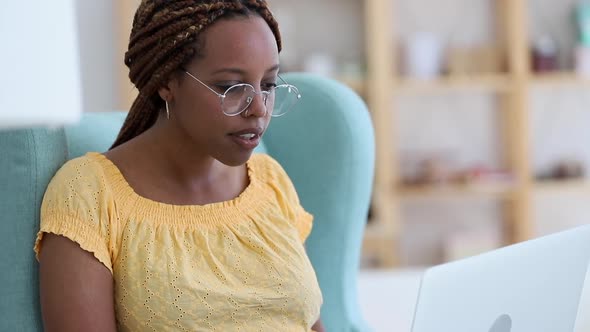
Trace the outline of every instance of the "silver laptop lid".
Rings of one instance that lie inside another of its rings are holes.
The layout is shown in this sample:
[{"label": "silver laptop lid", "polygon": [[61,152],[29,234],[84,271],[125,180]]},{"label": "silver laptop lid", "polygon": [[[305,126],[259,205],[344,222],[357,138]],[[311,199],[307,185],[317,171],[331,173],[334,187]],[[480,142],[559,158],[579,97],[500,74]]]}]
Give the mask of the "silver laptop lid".
[{"label": "silver laptop lid", "polygon": [[[418,297],[412,332],[439,332],[443,331],[464,332],[544,332],[574,332],[583,331],[580,326],[575,328],[582,293],[588,294],[588,288],[583,290],[590,261],[590,226],[583,226],[500,249],[478,256],[430,268],[424,275]],[[578,324],[589,324],[581,318],[590,314],[581,310]]]}]

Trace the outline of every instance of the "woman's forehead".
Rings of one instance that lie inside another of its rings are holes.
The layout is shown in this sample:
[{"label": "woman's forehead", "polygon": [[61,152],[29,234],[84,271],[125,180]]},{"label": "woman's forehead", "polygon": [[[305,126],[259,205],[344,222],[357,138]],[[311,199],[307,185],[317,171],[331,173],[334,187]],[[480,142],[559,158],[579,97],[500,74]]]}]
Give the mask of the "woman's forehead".
[{"label": "woman's forehead", "polygon": [[265,70],[277,64],[278,62],[278,47],[275,37],[266,21],[257,15],[252,16],[227,19],[223,19],[216,22],[202,32],[203,43],[201,43],[202,50],[200,52],[203,56],[199,58],[197,62],[210,67],[221,66],[241,68],[242,67],[259,67]]}]

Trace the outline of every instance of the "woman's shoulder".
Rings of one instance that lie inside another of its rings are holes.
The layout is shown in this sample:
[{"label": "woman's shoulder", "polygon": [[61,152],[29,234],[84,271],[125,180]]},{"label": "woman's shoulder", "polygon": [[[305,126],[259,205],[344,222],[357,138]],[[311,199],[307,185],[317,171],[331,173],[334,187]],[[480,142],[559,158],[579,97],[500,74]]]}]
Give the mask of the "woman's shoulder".
[{"label": "woman's shoulder", "polygon": [[64,165],[63,164],[51,180],[50,186],[56,186],[61,187],[65,186],[72,187],[81,187],[89,189],[96,189],[105,185],[105,176],[107,172],[104,164],[101,160],[102,155],[96,152],[90,152],[82,156],[67,161]]},{"label": "woman's shoulder", "polygon": [[249,167],[253,172],[264,180],[269,181],[274,181],[279,180],[283,177],[287,176],[285,171],[278,161],[269,155],[260,153],[261,154],[254,154],[251,158],[249,162]]},{"label": "woman's shoulder", "polygon": [[89,152],[81,156],[71,159],[64,164],[59,170],[65,172],[74,170],[79,171],[84,171],[95,172],[101,169],[101,164],[100,160],[102,155],[97,152]]},{"label": "woman's shoulder", "polygon": [[68,161],[62,165],[56,174],[63,174],[68,175],[72,174],[80,176],[90,176],[104,173],[103,166],[101,162],[101,154],[97,152],[89,152],[84,155],[74,158]]},{"label": "woman's shoulder", "polygon": [[278,161],[266,154],[255,154],[251,159],[249,167],[255,178],[265,184],[265,186],[270,188],[276,192],[280,196],[286,196],[288,199],[298,203],[296,191],[292,182],[288,174]]},{"label": "woman's shoulder", "polygon": [[310,233],[312,225],[313,216],[303,209],[301,204],[295,187],[287,173],[278,162],[269,155],[261,154],[253,155],[252,160],[253,167],[257,167],[263,179],[265,188],[270,189],[271,195],[264,195],[270,199],[274,200],[279,204],[275,205],[280,208],[288,219],[294,224],[298,231],[300,239],[304,241]]}]

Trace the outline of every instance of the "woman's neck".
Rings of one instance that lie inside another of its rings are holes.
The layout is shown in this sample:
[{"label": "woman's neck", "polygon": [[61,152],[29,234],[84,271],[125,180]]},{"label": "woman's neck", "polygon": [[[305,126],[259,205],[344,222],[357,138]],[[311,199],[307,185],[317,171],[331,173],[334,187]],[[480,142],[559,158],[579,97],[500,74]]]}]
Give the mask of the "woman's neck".
[{"label": "woman's neck", "polygon": [[225,165],[204,152],[197,149],[188,137],[182,137],[173,130],[156,125],[137,137],[106,154],[121,170],[135,190],[160,201],[181,204],[202,204],[229,200],[235,198],[246,188],[249,183],[246,165],[235,167]]}]

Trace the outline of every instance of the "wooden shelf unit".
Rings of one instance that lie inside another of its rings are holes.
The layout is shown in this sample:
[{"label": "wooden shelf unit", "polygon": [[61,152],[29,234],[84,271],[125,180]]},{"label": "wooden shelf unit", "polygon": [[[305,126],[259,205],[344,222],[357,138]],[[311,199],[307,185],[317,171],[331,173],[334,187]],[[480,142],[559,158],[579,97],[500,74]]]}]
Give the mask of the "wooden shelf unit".
[{"label": "wooden shelf unit", "polygon": [[[376,130],[377,150],[376,176],[372,214],[373,218],[368,225],[365,239],[364,256],[377,260],[380,267],[392,267],[400,264],[399,251],[400,238],[403,234],[403,224],[399,209],[400,201],[406,199],[427,198],[444,199],[487,198],[507,200],[504,225],[506,243],[513,243],[529,239],[532,235],[531,216],[531,195],[534,188],[530,165],[529,128],[529,88],[533,82],[570,82],[580,82],[569,75],[534,76],[530,74],[527,5],[527,0],[498,0],[496,17],[499,27],[498,43],[503,46],[507,62],[507,72],[474,76],[444,77],[429,81],[423,81],[408,79],[395,72],[397,42],[394,38],[393,14],[396,2],[409,0],[365,0],[365,16],[370,17],[366,31],[367,49],[367,100],[373,116]],[[407,187],[399,184],[399,159],[391,144],[395,144],[396,132],[394,126],[397,111],[393,102],[398,96],[455,93],[494,93],[501,100],[499,106],[502,116],[502,138],[504,142],[505,158],[514,178],[513,184],[501,184],[458,185],[442,187]]]},{"label": "wooden shelf unit", "polygon": [[570,180],[540,180],[536,181],[534,185],[534,189],[535,193],[546,194],[550,194],[568,192],[575,192],[579,193],[590,194],[590,180],[584,179],[574,179]]},{"label": "wooden shelf unit", "polygon": [[539,74],[536,74],[531,77],[531,84],[534,86],[548,86],[552,87],[559,86],[571,86],[585,88],[590,88],[590,77],[585,78],[578,75],[572,72],[565,72],[555,72]]},{"label": "wooden shelf unit", "polygon": [[398,190],[402,199],[420,199],[424,198],[431,199],[437,199],[450,200],[448,199],[484,198],[511,199],[514,193],[514,185],[506,183],[476,183],[472,184],[455,184],[431,185],[425,186],[421,185],[415,186],[400,186]]},{"label": "wooden shelf unit", "polygon": [[401,95],[407,95],[428,94],[450,92],[498,92],[498,93],[510,91],[511,83],[510,76],[499,74],[492,75],[444,77],[434,80],[419,80],[403,78],[398,79],[394,88],[394,93]]}]

